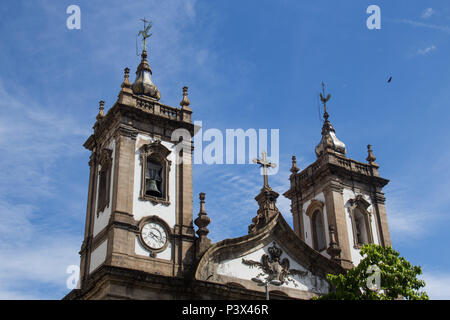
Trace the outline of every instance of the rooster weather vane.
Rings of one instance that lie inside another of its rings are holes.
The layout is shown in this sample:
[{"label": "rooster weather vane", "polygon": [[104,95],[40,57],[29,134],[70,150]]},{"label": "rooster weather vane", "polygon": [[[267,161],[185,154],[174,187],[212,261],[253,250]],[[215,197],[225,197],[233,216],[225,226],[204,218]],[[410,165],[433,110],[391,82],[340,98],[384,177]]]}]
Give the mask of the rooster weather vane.
[{"label": "rooster weather vane", "polygon": [[324,116],[325,120],[327,120],[329,115],[328,116],[326,104],[330,99],[331,98],[331,94],[328,94],[325,98],[325,85],[322,81],[322,93],[319,93],[321,102],[323,103],[324,107]]},{"label": "rooster weather vane", "polygon": [[[138,36],[142,36],[143,46],[143,51],[146,51],[146,39],[150,37],[153,34],[149,32],[152,26],[152,22],[145,19],[145,18],[140,20],[144,22],[144,29],[139,31]],[[146,25],[147,23],[148,21],[148,25]]]},{"label": "rooster weather vane", "polygon": [[307,275],[309,271],[303,271],[295,269],[290,269],[290,264],[289,259],[285,258],[280,261],[281,256],[283,252],[280,248],[277,247],[275,242],[273,242],[273,246],[268,249],[270,255],[264,254],[261,258],[261,262],[250,260],[242,259],[242,263],[246,265],[250,266],[250,268],[256,267],[262,270],[263,272],[258,274],[257,278],[265,276],[264,282],[280,286],[278,285],[286,284],[289,282],[293,283],[296,288],[297,284],[291,276],[297,275],[303,277]]}]

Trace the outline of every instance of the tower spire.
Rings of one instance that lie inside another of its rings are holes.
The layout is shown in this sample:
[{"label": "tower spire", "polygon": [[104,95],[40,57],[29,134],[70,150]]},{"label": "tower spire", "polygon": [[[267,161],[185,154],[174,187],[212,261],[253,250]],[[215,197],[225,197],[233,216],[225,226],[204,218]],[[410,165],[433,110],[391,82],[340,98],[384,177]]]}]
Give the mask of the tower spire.
[{"label": "tower spire", "polygon": [[317,157],[320,157],[326,151],[336,152],[337,153],[345,156],[346,150],[345,144],[336,137],[335,130],[328,119],[329,115],[327,111],[327,107],[326,103],[330,100],[332,94],[327,94],[325,97],[325,85],[322,81],[322,93],[319,93],[320,99],[324,107],[324,122],[322,128],[322,138],[318,145],[316,146],[315,151]]},{"label": "tower spire", "polygon": [[[136,73],[136,79],[132,86],[133,93],[139,95],[144,95],[154,99],[159,100],[161,96],[158,88],[152,81],[152,71],[149,64],[147,60],[146,39],[153,35],[149,31],[152,26],[151,21],[148,21],[144,18],[145,19],[141,19],[144,23],[144,30],[139,31],[138,36],[142,36],[143,46],[141,57],[141,62],[138,67]],[[146,25],[147,21],[148,22],[150,24]]]}]

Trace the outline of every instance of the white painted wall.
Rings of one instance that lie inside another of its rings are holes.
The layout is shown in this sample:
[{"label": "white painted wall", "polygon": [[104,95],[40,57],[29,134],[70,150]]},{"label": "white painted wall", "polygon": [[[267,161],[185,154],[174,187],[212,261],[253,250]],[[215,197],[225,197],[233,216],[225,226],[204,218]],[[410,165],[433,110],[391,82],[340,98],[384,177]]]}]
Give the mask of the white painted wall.
[{"label": "white painted wall", "polygon": [[176,201],[176,181],[175,177],[176,171],[176,161],[175,146],[173,143],[162,141],[162,144],[172,152],[168,155],[168,158],[171,162],[171,167],[169,173],[169,197],[170,205],[166,206],[161,204],[154,204],[149,201],[143,201],[139,199],[140,194],[142,169],[140,157],[139,147],[143,145],[140,140],[142,140],[146,143],[150,143],[154,141],[154,139],[147,135],[142,134],[138,134],[136,141],[137,141],[135,152],[135,166],[134,179],[133,202],[133,211],[134,219],[138,221],[145,217],[155,215],[159,217],[167,223],[172,229],[176,222],[175,199]]},{"label": "white painted wall", "polygon": [[[108,149],[112,149],[112,164],[110,172],[111,173],[110,182],[110,188],[109,205],[102,211],[97,213],[97,205],[99,189],[98,190],[99,182],[100,177],[98,173],[96,177],[97,181],[97,188],[95,198],[95,212],[93,234],[94,237],[102,230],[106,227],[109,221],[111,213],[112,202],[113,188],[113,184],[115,161],[114,162],[115,156],[115,147],[116,147],[114,138],[108,145]],[[98,167],[98,172],[99,172],[101,168],[100,164]]]},{"label": "white painted wall", "polygon": [[[138,255],[149,257],[150,256],[150,252],[143,246],[140,240],[139,236],[136,236],[135,243],[135,253]],[[164,251],[157,253],[156,257],[160,259],[168,260],[172,260],[172,245],[169,241],[169,243],[167,247]]]},{"label": "white painted wall", "polygon": [[91,252],[90,260],[89,273],[90,273],[100,266],[102,264],[105,262],[107,250],[107,238],[104,242],[99,245],[96,249]]},{"label": "white painted wall", "polygon": [[[256,267],[251,268],[249,266],[242,263],[242,259],[251,260],[260,262],[263,254],[269,254],[267,249],[273,245],[273,240],[268,245],[249,254],[233,259],[229,259],[224,261],[219,264],[217,271],[218,274],[245,280],[250,280],[263,271]],[[288,281],[287,285],[286,283],[281,286],[299,290],[321,293],[327,293],[329,290],[329,286],[327,282],[308,271],[308,273],[305,277],[291,276],[295,283]],[[290,269],[297,269],[303,271],[308,270],[303,266],[298,264],[296,261],[286,254],[282,246],[278,243],[275,244],[284,251],[280,259],[288,258],[290,262]],[[271,286],[271,290],[275,290],[276,286]]]}]

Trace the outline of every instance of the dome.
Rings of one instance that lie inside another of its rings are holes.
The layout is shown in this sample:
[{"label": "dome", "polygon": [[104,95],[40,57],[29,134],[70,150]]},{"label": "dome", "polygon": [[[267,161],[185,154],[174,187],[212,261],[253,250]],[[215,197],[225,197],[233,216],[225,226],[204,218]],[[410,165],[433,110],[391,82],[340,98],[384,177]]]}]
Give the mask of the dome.
[{"label": "dome", "polygon": [[157,86],[152,82],[152,73],[151,69],[147,60],[147,53],[145,49],[141,54],[142,59],[137,69],[136,74],[136,79],[132,86],[132,90],[134,94],[139,95],[144,95],[152,98],[158,100],[160,99],[160,93]]}]

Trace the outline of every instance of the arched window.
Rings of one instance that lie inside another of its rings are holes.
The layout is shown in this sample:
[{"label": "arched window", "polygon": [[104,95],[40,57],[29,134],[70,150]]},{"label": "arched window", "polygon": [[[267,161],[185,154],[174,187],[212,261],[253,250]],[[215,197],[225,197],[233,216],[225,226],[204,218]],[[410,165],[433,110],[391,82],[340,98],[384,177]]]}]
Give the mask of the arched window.
[{"label": "arched window", "polygon": [[323,209],[324,207],[324,203],[318,200],[313,199],[308,207],[306,211],[306,215],[308,215],[310,219],[311,232],[312,240],[312,246],[315,250],[319,251],[323,251],[327,247],[326,238],[326,234],[325,232],[326,228],[324,220],[324,213]]},{"label": "arched window", "polygon": [[323,217],[323,213],[319,210],[315,210],[312,216],[313,246],[317,251],[321,251],[325,249],[326,247],[325,231]]},{"label": "arched window", "polygon": [[164,194],[164,190],[163,186],[164,178],[163,166],[156,159],[148,158],[147,163],[145,177],[145,195],[149,196],[153,196],[163,198]]},{"label": "arched window", "polygon": [[371,205],[360,194],[354,199],[350,199],[350,207],[349,207],[352,224],[354,244],[354,248],[359,248],[363,245],[369,243],[373,243],[373,239],[371,227],[371,215],[367,208]]},{"label": "arched window", "polygon": [[356,209],[354,213],[355,229],[356,234],[356,238],[358,245],[362,245],[363,244],[368,243],[368,235],[367,228],[363,214],[357,209]]},{"label": "arched window", "polygon": [[111,178],[111,174],[112,160],[111,156],[113,151],[109,149],[103,149],[100,154],[99,162],[100,166],[99,177],[98,191],[97,208],[97,216],[109,205]]},{"label": "arched window", "polygon": [[155,141],[155,142],[143,145],[140,149],[140,156],[142,168],[141,183],[141,191],[140,200],[148,200],[155,204],[161,203],[159,204],[169,205],[169,174],[171,163],[167,158],[171,151],[162,144],[160,140]]}]

